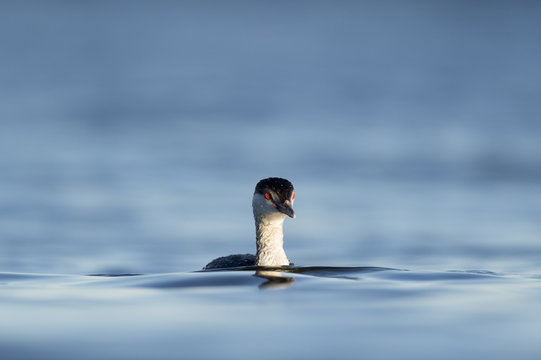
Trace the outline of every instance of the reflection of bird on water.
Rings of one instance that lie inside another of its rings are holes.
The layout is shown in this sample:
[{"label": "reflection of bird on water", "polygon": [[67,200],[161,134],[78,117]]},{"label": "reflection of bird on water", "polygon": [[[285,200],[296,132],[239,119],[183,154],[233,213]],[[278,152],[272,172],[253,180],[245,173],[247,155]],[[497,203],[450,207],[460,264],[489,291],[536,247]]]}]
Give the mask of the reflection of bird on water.
[{"label": "reflection of bird on water", "polygon": [[266,280],[265,282],[259,285],[259,289],[269,289],[276,290],[288,288],[296,281],[293,277],[284,275],[285,273],[279,271],[265,270],[260,271],[256,271],[255,276],[262,278]]},{"label": "reflection of bird on water", "polygon": [[205,266],[204,270],[245,266],[263,266],[274,267],[291,265],[283,248],[283,225],[286,215],[294,218],[295,214],[292,207],[295,197],[295,193],[292,183],[285,179],[279,178],[274,178],[261,179],[256,186],[252,201],[253,212],[254,216],[256,231],[256,241],[257,251],[255,256],[251,254],[231,255],[215,259]]}]

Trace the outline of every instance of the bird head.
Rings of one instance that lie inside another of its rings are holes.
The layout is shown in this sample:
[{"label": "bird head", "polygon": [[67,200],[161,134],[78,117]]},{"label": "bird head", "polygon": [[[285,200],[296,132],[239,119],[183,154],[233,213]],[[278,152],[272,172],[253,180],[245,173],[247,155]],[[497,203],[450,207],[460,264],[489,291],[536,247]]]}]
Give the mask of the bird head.
[{"label": "bird head", "polygon": [[295,193],[293,185],[287,180],[282,178],[271,177],[259,181],[256,186],[252,204],[253,204],[254,216],[281,215],[281,216],[286,215],[292,218],[295,218],[295,213],[293,209],[293,205],[295,197]]}]

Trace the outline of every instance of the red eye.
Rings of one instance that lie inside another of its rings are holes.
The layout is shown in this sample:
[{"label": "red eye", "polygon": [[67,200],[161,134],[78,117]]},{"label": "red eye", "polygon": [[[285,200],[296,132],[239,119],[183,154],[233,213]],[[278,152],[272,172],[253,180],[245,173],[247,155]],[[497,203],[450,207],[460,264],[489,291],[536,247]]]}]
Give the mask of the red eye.
[{"label": "red eye", "polygon": [[292,200],[296,199],[295,198],[295,192],[293,192],[291,199]]},{"label": "red eye", "polygon": [[271,197],[269,193],[265,193],[265,195],[264,195],[267,200],[271,200]]}]

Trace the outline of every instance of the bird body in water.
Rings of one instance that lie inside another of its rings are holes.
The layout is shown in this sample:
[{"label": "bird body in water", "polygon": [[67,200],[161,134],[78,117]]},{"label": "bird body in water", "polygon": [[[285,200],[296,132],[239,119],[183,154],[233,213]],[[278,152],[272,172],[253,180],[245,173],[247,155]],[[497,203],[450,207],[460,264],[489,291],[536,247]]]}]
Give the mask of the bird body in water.
[{"label": "bird body in water", "polygon": [[223,268],[246,266],[261,266],[272,267],[287,266],[291,264],[285,253],[283,246],[283,224],[286,216],[293,218],[296,216],[293,210],[293,205],[295,197],[295,193],[292,183],[285,179],[272,177],[261,180],[257,183],[252,200],[252,205],[256,230],[256,242],[257,250],[256,255],[249,254],[231,255],[215,259],[205,266],[204,270]]}]

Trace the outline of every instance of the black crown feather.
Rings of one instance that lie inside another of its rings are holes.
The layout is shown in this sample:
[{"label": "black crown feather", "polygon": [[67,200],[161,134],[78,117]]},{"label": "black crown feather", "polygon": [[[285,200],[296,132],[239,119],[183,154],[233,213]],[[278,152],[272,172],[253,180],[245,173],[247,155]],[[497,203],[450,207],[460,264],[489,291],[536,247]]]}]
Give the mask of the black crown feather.
[{"label": "black crown feather", "polygon": [[291,182],[285,179],[276,177],[272,177],[263,179],[258,182],[255,189],[255,193],[258,193],[264,195],[269,189],[276,194],[282,202],[291,198],[294,188]]}]

